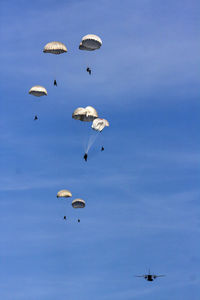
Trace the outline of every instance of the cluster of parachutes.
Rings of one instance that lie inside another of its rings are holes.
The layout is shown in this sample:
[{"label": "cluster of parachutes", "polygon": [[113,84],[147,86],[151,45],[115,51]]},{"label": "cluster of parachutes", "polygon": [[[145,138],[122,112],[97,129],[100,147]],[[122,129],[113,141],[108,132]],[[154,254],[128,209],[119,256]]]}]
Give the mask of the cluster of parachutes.
[{"label": "cluster of parachutes", "polygon": [[[84,208],[85,206],[85,201],[83,199],[77,198],[73,200],[71,204],[72,204],[72,207],[76,209],[79,208]],[[57,194],[57,198],[68,198],[72,197],[72,193],[68,190],[64,189],[65,190],[60,190]],[[66,216],[64,216],[65,221],[66,220]],[[80,222],[80,219],[78,219],[78,222]]]},{"label": "cluster of parachutes", "polygon": [[[77,198],[78,199],[74,199],[72,202],[72,207],[75,208],[84,208],[85,206],[85,201],[83,199]],[[72,193],[68,190],[60,190],[57,194],[57,198],[67,198],[72,197]]]},{"label": "cluster of parachutes", "polygon": [[[81,50],[92,51],[96,50],[100,48],[102,44],[102,40],[97,35],[91,34],[89,34],[83,37],[81,42],[79,45],[79,49]],[[44,47],[43,52],[57,55],[65,53],[68,51],[66,45],[61,42],[57,41],[47,43]],[[29,90],[29,94],[33,95],[37,97],[43,96],[46,95],[47,97],[47,91],[45,87],[39,85],[35,85]],[[55,79],[53,84],[57,86],[57,83]]]},{"label": "cluster of parachutes", "polygon": [[[91,128],[97,132],[98,133],[102,132],[102,131],[104,128],[109,126],[109,122],[106,119],[98,118],[98,114],[96,109],[95,108],[91,106],[88,106],[84,108],[83,107],[79,107],[73,111],[72,118],[76,119],[74,120],[79,120],[83,122],[92,122]],[[86,152],[87,154],[89,150],[92,145],[95,141],[97,137],[98,136],[94,136],[92,139],[92,135],[88,142],[88,143],[85,154]]]},{"label": "cluster of parachutes", "polygon": [[[98,118],[98,114],[95,108],[91,107],[92,106],[88,106],[85,108],[79,107],[73,112],[72,117],[77,120],[79,120],[85,122],[92,122],[92,124],[91,128],[96,131],[101,132],[106,126],[110,126],[108,121],[104,119]],[[96,35],[92,34],[88,34],[83,37],[82,40],[79,45],[79,49],[81,50],[92,51],[96,50],[100,48],[102,44],[102,42],[101,38]],[[43,51],[45,53],[49,53],[57,55],[65,53],[68,51],[66,46],[62,42],[54,41],[55,42],[50,42],[45,45]],[[46,96],[48,95],[47,91],[45,87],[39,85],[35,85],[29,90],[29,94],[30,94],[37,97]],[[93,140],[88,142],[87,152],[96,139],[94,136]],[[54,85],[57,84],[56,80],[54,80]],[[37,118],[39,117],[35,116],[35,120],[39,119]]]},{"label": "cluster of parachutes", "polygon": [[[73,119],[82,121],[83,122],[92,122],[91,128],[98,133],[102,132],[104,128],[109,126],[109,122],[105,119],[99,118],[97,112],[95,108],[91,106],[84,107],[79,107],[75,109],[72,115]],[[93,51],[98,49],[102,46],[102,42],[101,38],[96,35],[92,34],[88,34],[83,37],[79,45],[79,50],[89,51]],[[43,52],[52,54],[56,55],[65,54],[68,50],[66,45],[61,42],[57,41],[47,43],[44,47]],[[46,88],[40,85],[35,85],[29,89],[29,94],[36,97],[47,96],[48,94]],[[85,208],[85,200],[78,198],[73,200],[71,204],[73,208]],[[57,194],[57,198],[68,198],[72,197],[72,193],[68,190],[60,190]],[[87,153],[92,144],[93,144],[94,140],[88,142]],[[91,76],[91,69],[87,66],[87,71]],[[57,82],[55,79],[53,84],[57,86]],[[34,120],[37,120],[38,118],[36,115]],[[80,222],[79,218],[77,222]],[[66,219],[66,216],[63,217]]]},{"label": "cluster of parachutes", "polygon": [[98,114],[95,108],[91,107],[92,106],[88,106],[85,108],[80,107],[76,109],[75,110],[72,115],[72,118],[76,119],[74,120],[79,120],[85,122],[91,122],[92,120],[92,129],[97,130],[95,131],[101,132],[107,125],[107,127],[109,126],[109,122],[106,119],[98,118]]},{"label": "cluster of parachutes", "polygon": [[[100,48],[102,44],[102,40],[97,35],[91,34],[89,34],[83,37],[79,47],[80,50],[92,51],[96,50]],[[57,55],[65,53],[68,51],[66,45],[65,46],[62,42],[56,41],[55,41],[47,43],[44,47],[43,52]],[[39,85],[35,85],[37,86],[33,86],[29,91],[29,94],[31,94],[38,97],[45,95],[47,95],[47,92],[45,88]]]}]

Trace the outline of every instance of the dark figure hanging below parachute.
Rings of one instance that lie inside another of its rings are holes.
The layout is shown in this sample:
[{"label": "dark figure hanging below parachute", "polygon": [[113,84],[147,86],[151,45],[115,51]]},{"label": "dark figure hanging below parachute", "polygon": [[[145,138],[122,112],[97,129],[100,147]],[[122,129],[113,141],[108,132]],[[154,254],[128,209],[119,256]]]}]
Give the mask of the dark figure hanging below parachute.
[{"label": "dark figure hanging below parachute", "polygon": [[104,151],[104,147],[102,145],[101,151]]},{"label": "dark figure hanging below parachute", "polygon": [[36,116],[35,114],[34,121],[37,120],[38,120],[37,114]]},{"label": "dark figure hanging below parachute", "polygon": [[66,220],[66,216],[64,216],[64,220]]},{"label": "dark figure hanging below parachute", "polygon": [[89,74],[90,76],[91,74],[91,70],[88,66],[86,70]]},{"label": "dark figure hanging below parachute", "polygon": [[87,159],[88,155],[86,152],[84,155],[84,159],[87,163]]},{"label": "dark figure hanging below parachute", "polygon": [[54,86],[57,86],[57,82],[58,81],[54,80]]}]

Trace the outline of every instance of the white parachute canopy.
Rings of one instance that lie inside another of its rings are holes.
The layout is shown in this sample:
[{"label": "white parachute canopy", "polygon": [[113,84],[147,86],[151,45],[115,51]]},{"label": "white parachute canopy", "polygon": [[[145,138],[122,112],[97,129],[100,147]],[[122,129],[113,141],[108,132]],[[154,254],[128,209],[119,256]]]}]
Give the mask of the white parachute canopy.
[{"label": "white parachute canopy", "polygon": [[84,208],[85,206],[85,201],[82,199],[74,199],[72,202],[73,209],[74,208]]},{"label": "white parachute canopy", "polygon": [[105,127],[109,127],[109,123],[106,119],[96,118],[95,121],[94,119],[91,127],[95,130],[99,132],[101,132]]},{"label": "white parachute canopy", "polygon": [[82,39],[81,45],[80,44],[79,49],[80,49],[80,45],[81,47],[83,47],[85,48],[80,50],[94,50],[95,50],[100,48],[102,44],[102,42],[101,38],[96,35],[92,34],[87,34],[89,35],[84,36]]},{"label": "white parachute canopy", "polygon": [[47,91],[43,86],[37,85],[35,86],[34,86],[29,90],[29,94],[33,95],[38,97],[46,95],[47,97]]},{"label": "white parachute canopy", "polygon": [[95,108],[91,107],[92,106],[88,106],[85,108],[80,107],[76,109],[75,110],[72,115],[72,118],[76,119],[74,120],[79,120],[85,122],[90,122],[97,118],[98,118],[98,114]]},{"label": "white parachute canopy", "polygon": [[72,197],[72,193],[68,190],[60,190],[57,194],[57,198],[63,198],[64,197],[65,198]]},{"label": "white parachute canopy", "polygon": [[45,53],[57,54],[61,54],[67,52],[67,48],[63,43],[56,41],[52,41],[54,42],[47,43],[44,48],[43,51]]}]

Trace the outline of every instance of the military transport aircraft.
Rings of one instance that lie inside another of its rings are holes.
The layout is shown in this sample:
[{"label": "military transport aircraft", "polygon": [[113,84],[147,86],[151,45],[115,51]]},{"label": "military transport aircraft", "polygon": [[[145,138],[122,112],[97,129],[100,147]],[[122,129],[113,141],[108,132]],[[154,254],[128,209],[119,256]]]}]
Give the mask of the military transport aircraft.
[{"label": "military transport aircraft", "polygon": [[158,277],[163,277],[166,275],[159,275],[151,274],[150,269],[148,274],[136,276],[137,277],[142,277],[146,280],[149,281],[153,281]]}]

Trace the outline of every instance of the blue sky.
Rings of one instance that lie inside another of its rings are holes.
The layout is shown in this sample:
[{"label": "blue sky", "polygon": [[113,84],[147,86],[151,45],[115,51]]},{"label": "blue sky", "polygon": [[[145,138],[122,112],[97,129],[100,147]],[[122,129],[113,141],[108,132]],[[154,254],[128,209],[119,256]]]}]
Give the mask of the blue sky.
[{"label": "blue sky", "polygon": [[[148,0],[116,1],[112,0],[86,1],[5,1],[1,0],[1,49],[0,160],[1,173],[0,188],[0,295],[3,300],[24,299],[116,300],[128,299],[197,300],[200,296],[200,208],[199,169],[200,157],[199,84],[200,72],[199,15],[200,5],[198,1],[165,1]],[[70,118],[75,107],[93,105],[101,116],[109,120],[111,126],[105,129],[90,151],[87,164],[83,161],[84,143],[88,135],[88,126]],[[103,41],[102,49],[93,53],[80,52],[78,48],[81,37],[89,33],[99,34]],[[71,208],[71,201],[58,201],[56,197],[57,190],[68,188],[75,198],[80,197],[86,201],[86,208],[78,211]],[[68,53],[59,56],[45,55],[42,51],[45,44],[54,40],[61,41],[67,45]],[[46,86],[48,97],[35,98],[29,95],[28,90],[35,84]],[[149,268],[155,273],[168,275],[151,283],[133,276],[146,273]],[[87,75],[85,69],[89,64],[92,69],[92,76]],[[55,75],[58,82],[57,89],[52,85]],[[37,122],[32,121],[35,114],[40,118]],[[68,218],[66,224],[62,219],[65,213]],[[100,149],[103,144],[105,151],[101,154]],[[82,223],[76,223],[79,216]]]}]

